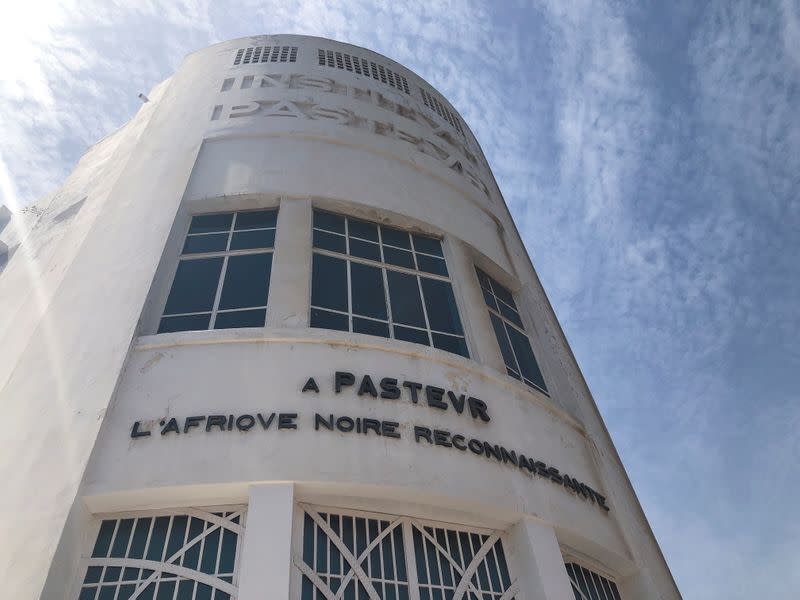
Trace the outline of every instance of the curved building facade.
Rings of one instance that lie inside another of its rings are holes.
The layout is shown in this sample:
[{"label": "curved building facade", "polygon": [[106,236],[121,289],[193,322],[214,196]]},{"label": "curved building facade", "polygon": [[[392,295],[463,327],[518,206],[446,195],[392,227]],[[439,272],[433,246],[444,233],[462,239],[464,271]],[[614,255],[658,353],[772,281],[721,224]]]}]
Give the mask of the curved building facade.
[{"label": "curved building facade", "polygon": [[320,38],[280,35],[238,39],[192,53],[171,78],[155,88],[132,121],[90,149],[58,193],[13,219],[2,235],[6,257],[0,273],[0,387],[7,418],[1,453],[6,480],[0,565],[17,596],[84,600],[268,598],[370,600],[454,600],[679,598],[677,589],[477,141],[462,117],[436,89],[407,68],[366,49]]}]

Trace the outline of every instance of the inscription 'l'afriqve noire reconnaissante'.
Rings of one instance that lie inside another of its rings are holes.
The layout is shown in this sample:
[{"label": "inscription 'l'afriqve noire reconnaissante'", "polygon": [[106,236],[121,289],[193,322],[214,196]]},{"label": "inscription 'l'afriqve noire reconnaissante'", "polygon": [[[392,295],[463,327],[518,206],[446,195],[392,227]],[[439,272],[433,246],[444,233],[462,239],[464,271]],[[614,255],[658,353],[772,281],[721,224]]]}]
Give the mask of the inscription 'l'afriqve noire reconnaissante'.
[{"label": "inscription 'l'afriqve noire reconnaissante'", "polygon": [[[412,432],[415,443],[483,456],[499,464],[511,466],[528,475],[540,477],[571,490],[576,496],[596,504],[605,511],[609,511],[606,498],[592,488],[545,462],[533,459],[518,451],[474,437],[455,432],[421,425],[403,426],[398,422],[364,417],[314,413],[313,426],[315,432],[327,431],[367,436],[371,435],[388,439],[401,439],[404,428]],[[365,374],[358,379],[352,372],[336,371],[333,378],[333,392],[338,395],[351,387],[358,396],[394,400],[400,400],[405,389],[408,400],[415,404],[425,404],[438,410],[453,410],[458,414],[466,414],[479,423],[487,423],[491,421],[486,403],[475,397],[408,380],[401,381],[392,377],[374,378]],[[290,431],[298,430],[298,412],[273,413],[196,415],[183,418],[173,417],[148,421],[139,420],[134,422],[129,436],[133,439],[152,437],[151,429],[158,421],[160,438],[182,437],[195,430],[209,432]],[[319,393],[320,389],[314,377],[308,377],[300,391]]]}]

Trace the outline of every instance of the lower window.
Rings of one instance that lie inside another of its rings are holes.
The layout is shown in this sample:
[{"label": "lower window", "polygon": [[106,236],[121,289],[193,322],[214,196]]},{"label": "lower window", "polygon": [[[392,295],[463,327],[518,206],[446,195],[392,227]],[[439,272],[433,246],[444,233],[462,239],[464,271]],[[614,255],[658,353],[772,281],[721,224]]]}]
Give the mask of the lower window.
[{"label": "lower window", "polygon": [[240,508],[210,511],[197,509],[189,509],[169,514],[141,515],[103,520],[90,557],[84,560],[86,567],[78,598],[82,600],[230,600],[237,596],[238,572],[238,561],[244,529],[245,510]]},{"label": "lower window", "polygon": [[459,527],[453,525],[385,515],[337,510],[332,512],[308,506],[302,506],[301,538],[296,544],[293,562],[300,576],[300,600],[319,600],[336,597],[345,600],[407,600],[412,597],[424,600],[512,600],[517,592],[516,582],[511,579],[500,532]]},{"label": "lower window", "polygon": [[569,562],[565,565],[570,581],[572,590],[576,600],[621,600],[617,586],[614,582],[574,562]]}]

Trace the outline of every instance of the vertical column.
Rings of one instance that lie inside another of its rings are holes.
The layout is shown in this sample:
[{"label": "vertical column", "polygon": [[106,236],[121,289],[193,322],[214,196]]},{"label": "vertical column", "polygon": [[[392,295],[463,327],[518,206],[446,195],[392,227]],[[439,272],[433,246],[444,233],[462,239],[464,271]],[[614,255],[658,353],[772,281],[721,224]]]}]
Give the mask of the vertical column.
[{"label": "vertical column", "polygon": [[289,483],[254,485],[250,489],[247,519],[239,568],[239,589],[238,600],[258,600],[288,598],[290,581],[292,522],[294,491],[293,484]]},{"label": "vertical column", "polygon": [[514,570],[522,597],[527,600],[574,600],[560,548],[553,528],[530,520],[521,520],[511,530],[509,539]]},{"label": "vertical column", "polygon": [[461,309],[464,326],[473,359],[481,363],[499,370],[505,374],[506,369],[480,288],[473,261],[467,246],[459,240],[449,237],[445,249],[447,262],[453,282],[454,291],[458,298]]},{"label": "vertical column", "polygon": [[283,198],[279,210],[268,303],[266,327],[277,327],[300,328],[308,326],[310,306],[312,206],[310,199]]}]

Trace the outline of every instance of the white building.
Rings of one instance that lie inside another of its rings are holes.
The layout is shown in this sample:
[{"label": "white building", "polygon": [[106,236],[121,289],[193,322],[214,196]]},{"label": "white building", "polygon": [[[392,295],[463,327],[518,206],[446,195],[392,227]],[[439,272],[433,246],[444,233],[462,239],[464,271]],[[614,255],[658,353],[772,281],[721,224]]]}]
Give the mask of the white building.
[{"label": "white building", "polygon": [[674,582],[484,157],[468,126],[446,99],[422,78],[380,54],[331,40],[299,36],[261,36],[225,42],[189,55],[174,76],[155,88],[132,121],[90,149],[56,195],[0,223],[0,404],[3,408],[0,567],[8,597],[95,600],[156,599],[530,600],[680,598]]}]

